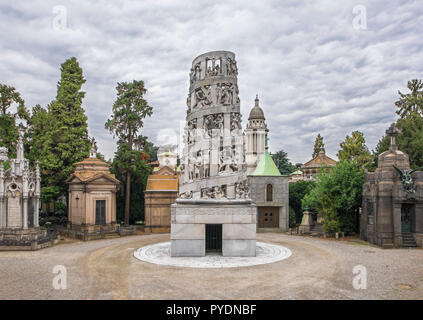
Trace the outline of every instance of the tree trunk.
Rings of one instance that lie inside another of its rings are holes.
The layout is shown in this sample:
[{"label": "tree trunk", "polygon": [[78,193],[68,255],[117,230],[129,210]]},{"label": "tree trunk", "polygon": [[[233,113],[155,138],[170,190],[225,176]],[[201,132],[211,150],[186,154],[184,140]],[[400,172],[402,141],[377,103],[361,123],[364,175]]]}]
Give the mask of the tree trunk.
[{"label": "tree trunk", "polygon": [[125,225],[129,225],[130,209],[130,195],[131,177],[130,172],[128,169],[126,176],[126,186],[125,205]]}]

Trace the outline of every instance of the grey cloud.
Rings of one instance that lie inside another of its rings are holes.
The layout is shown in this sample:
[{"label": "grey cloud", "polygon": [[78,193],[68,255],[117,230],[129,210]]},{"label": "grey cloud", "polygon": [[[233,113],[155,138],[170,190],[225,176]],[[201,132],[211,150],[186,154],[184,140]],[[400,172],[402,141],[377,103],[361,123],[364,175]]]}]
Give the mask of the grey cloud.
[{"label": "grey cloud", "polygon": [[[161,128],[175,128],[175,133],[186,114],[185,102],[188,91],[188,75],[192,60],[198,55],[211,50],[228,50],[236,52],[238,62],[241,108],[245,125],[257,92],[265,113],[270,131],[270,151],[286,150],[292,162],[305,162],[310,158],[315,136],[319,133],[323,134],[329,155],[335,156],[344,137],[357,129],[364,132],[369,148],[374,148],[387,126],[396,119],[394,105],[398,89],[406,91],[406,81],[412,78],[422,78],[423,64],[421,53],[423,42],[418,28],[423,22],[423,7],[415,1],[326,1],[228,1],[224,2],[208,1],[67,1],[3,1],[0,7],[0,82],[14,85],[22,94],[29,107],[39,103],[45,107],[54,97],[60,73],[60,63],[73,55],[79,59],[87,81],[83,89],[87,92],[84,104],[89,121],[89,132],[98,140],[100,151],[111,159],[116,144],[103,125],[110,115],[115,96],[116,83],[120,81],[144,80],[148,91],[146,98],[154,108],[154,115],[147,120],[141,134],[148,135],[155,143]],[[68,12],[68,29],[61,31],[52,29],[53,7],[59,4],[65,6]],[[367,8],[367,30],[355,30],[352,25],[353,16],[352,9],[359,3]]]}]

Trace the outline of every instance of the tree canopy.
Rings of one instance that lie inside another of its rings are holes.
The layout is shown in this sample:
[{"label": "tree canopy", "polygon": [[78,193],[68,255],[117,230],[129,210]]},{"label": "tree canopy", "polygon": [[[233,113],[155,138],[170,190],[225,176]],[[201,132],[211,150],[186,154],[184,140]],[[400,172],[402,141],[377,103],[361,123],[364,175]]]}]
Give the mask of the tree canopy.
[{"label": "tree canopy", "polygon": [[363,133],[359,131],[353,131],[351,137],[347,135],[345,141],[341,142],[339,151],[337,155],[339,160],[356,161],[357,165],[361,168],[366,168],[370,167],[373,161],[373,158],[365,143],[365,139]]},{"label": "tree canopy", "polygon": [[[40,166],[43,174],[42,191],[42,196],[45,201],[56,199],[61,195],[67,195],[67,187],[66,180],[74,170],[76,163],[83,160],[89,156],[90,144],[88,133],[87,117],[82,106],[82,100],[86,93],[80,90],[85,82],[82,71],[76,58],[70,58],[61,65],[61,80],[58,82],[56,99],[49,104],[48,109],[48,116],[41,110],[37,109],[33,116],[34,129],[41,135],[33,137],[35,148],[42,143],[44,144],[40,157]],[[48,117],[48,125],[44,122]],[[47,130],[43,135],[41,130]]]},{"label": "tree canopy", "polygon": [[414,113],[416,113],[423,117],[423,85],[422,80],[414,79],[407,82],[407,87],[411,92],[405,94],[398,90],[399,98],[395,103],[398,109],[396,112],[402,119]]},{"label": "tree canopy", "polygon": [[280,172],[280,173],[284,175],[289,174],[295,171],[295,166],[290,162],[288,158],[288,154],[282,150],[279,151],[273,154],[271,154],[272,158]]},{"label": "tree canopy", "polygon": [[303,209],[310,209],[316,212],[323,213],[323,227],[325,231],[330,233],[340,231],[348,233],[358,232],[359,225],[358,220],[358,210],[361,205],[362,199],[362,187],[365,181],[365,176],[364,169],[360,168],[356,161],[341,160],[329,171],[321,171],[317,177],[316,183],[310,191],[305,196],[302,202]]},{"label": "tree canopy", "polygon": [[146,141],[146,137],[139,135],[138,132],[143,126],[145,117],[152,115],[153,109],[148,104],[144,97],[147,91],[144,86],[144,82],[135,80],[131,83],[124,82],[118,83],[116,88],[117,92],[117,98],[112,108],[112,115],[105,124],[105,128],[108,129],[113,136],[118,138],[118,150],[116,155],[119,156],[119,160],[116,164],[116,172],[120,171],[125,173],[125,224],[130,224],[130,211],[131,207],[130,203],[131,195],[131,176],[139,157],[139,152],[144,148]]}]

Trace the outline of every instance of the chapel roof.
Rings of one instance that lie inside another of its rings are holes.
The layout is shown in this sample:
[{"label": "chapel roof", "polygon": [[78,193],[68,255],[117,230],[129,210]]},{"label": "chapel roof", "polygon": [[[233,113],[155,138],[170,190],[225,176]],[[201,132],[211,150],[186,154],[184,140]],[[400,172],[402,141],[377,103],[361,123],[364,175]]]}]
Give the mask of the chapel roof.
[{"label": "chapel roof", "polygon": [[301,166],[301,169],[328,167],[334,166],[336,165],[336,161],[325,154],[325,151],[320,151],[318,155]]},{"label": "chapel roof", "polygon": [[252,174],[252,176],[281,176],[281,173],[280,173],[271,156],[268,151],[267,138],[266,139],[266,143],[265,152],[260,159],[260,160],[255,170]]},{"label": "chapel roof", "polygon": [[115,175],[110,172],[110,166],[105,162],[97,158],[93,158],[89,157],[82,161],[75,164],[75,170],[73,174],[65,181],[69,183],[76,177],[83,183],[87,183],[98,179],[103,177],[112,182],[120,185],[120,180],[116,179]]}]

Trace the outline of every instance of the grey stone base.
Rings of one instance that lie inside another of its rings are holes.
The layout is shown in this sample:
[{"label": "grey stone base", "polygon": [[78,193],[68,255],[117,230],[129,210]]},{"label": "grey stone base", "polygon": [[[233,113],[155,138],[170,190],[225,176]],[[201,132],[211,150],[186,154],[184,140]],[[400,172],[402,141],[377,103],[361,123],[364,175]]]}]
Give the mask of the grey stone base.
[{"label": "grey stone base", "polygon": [[200,257],[205,256],[205,240],[172,240],[171,243],[171,250],[172,256],[177,257]]},{"label": "grey stone base", "polygon": [[226,257],[252,257],[256,255],[256,240],[223,240],[223,242],[222,255]]},{"label": "grey stone base", "polygon": [[60,235],[84,241],[97,240],[101,239],[114,238],[125,236],[134,235],[136,232],[136,226],[128,226],[124,227],[117,224],[109,224],[104,226],[96,225],[69,225],[66,227],[57,227],[57,231],[61,234]]},{"label": "grey stone base", "polygon": [[206,224],[222,224],[222,255],[228,257],[242,257],[255,256],[256,252],[256,206],[249,200],[217,200],[213,201],[209,200],[182,200],[171,206],[171,257],[189,256],[194,257],[205,256],[206,252]]},{"label": "grey stone base", "polygon": [[43,248],[48,247],[58,242],[58,236],[57,232],[53,231],[44,230],[40,230],[40,228],[31,228],[27,229],[0,229],[0,251],[29,251],[38,250]]}]

